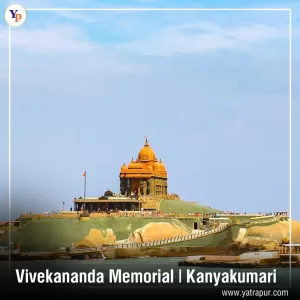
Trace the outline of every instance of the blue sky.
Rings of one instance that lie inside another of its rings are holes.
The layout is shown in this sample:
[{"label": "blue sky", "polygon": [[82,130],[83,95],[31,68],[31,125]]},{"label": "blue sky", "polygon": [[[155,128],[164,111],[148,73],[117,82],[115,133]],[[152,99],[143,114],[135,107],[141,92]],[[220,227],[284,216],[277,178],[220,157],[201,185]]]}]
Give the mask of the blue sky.
[{"label": "blue sky", "polygon": [[[62,202],[69,208],[72,204],[72,199],[83,195],[82,171],[87,170],[87,196],[100,196],[107,188],[119,192],[119,172],[122,164],[136,158],[146,135],[157,156],[165,162],[169,175],[169,192],[178,193],[183,200],[194,201],[217,208],[242,212],[265,212],[289,209],[289,117],[288,12],[189,11],[131,12],[69,12],[61,11],[45,12],[29,11],[25,25],[12,30],[12,216],[17,217],[21,211],[41,212],[62,209]],[[281,1],[243,1],[243,7],[281,7],[293,9],[293,182],[293,218],[300,220],[299,187],[299,114],[299,17],[300,6],[297,2]],[[8,195],[8,27],[1,19],[0,28],[0,167],[0,219],[7,219]],[[144,7],[241,7],[241,1],[196,1],[126,1],[127,5],[122,1],[54,1],[20,1],[25,8]],[[3,9],[12,2],[4,0]]]}]

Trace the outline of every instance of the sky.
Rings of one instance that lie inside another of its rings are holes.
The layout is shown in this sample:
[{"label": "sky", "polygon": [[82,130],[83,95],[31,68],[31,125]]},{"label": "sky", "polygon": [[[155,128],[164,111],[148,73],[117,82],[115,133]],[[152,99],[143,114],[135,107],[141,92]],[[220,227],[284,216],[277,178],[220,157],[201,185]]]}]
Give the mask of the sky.
[{"label": "sky", "polygon": [[[19,28],[12,28],[11,77],[11,217],[16,219],[21,212],[44,212],[71,208],[74,197],[83,196],[84,184],[82,173],[87,172],[87,196],[100,196],[108,189],[119,193],[119,174],[122,164],[136,158],[146,135],[157,156],[167,166],[169,193],[178,193],[182,200],[190,201],[220,209],[244,213],[273,212],[289,209],[289,13],[285,11],[40,11],[28,11],[26,23]],[[19,1],[26,8],[150,8],[292,8],[292,219],[300,220],[299,188],[300,170],[299,106],[300,44],[300,4],[295,1],[242,1],[210,1],[125,1],[82,1],[46,1]],[[8,116],[8,26],[2,18],[0,25],[0,220],[8,220],[9,153]],[[3,0],[0,5],[2,12],[12,2]]]}]

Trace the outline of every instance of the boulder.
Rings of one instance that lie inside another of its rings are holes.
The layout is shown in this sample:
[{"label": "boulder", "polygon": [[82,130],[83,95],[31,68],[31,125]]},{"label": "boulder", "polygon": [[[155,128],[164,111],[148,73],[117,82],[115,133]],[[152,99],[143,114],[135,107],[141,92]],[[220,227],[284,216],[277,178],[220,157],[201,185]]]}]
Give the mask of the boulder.
[{"label": "boulder", "polygon": [[172,224],[174,223],[163,222],[159,222],[155,223],[151,222],[147,224],[147,225],[132,232],[128,238],[129,242],[136,243],[144,242],[148,242],[179,236],[186,236],[192,234],[187,229],[178,225]]},{"label": "boulder", "polygon": [[106,229],[106,230],[91,228],[93,229],[90,229],[89,233],[84,239],[80,241],[75,244],[75,248],[89,248],[100,247],[104,244],[110,245],[114,245],[116,242],[116,237],[112,229]]}]

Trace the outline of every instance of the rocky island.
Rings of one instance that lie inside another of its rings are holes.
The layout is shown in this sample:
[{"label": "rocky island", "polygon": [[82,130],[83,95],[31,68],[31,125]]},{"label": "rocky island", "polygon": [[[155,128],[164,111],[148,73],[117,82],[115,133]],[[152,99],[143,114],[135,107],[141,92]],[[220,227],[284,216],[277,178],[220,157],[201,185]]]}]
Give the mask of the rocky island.
[{"label": "rocky island", "polygon": [[21,214],[19,218],[13,222],[2,222],[0,229],[1,258],[7,256],[7,252],[12,246],[15,252],[11,259],[45,259],[62,258],[66,259],[79,258],[125,258],[151,256],[181,256],[206,254],[221,255],[235,255],[251,251],[264,250],[277,250],[282,243],[300,243],[300,223],[289,219],[287,212],[277,212],[265,214],[242,214],[234,212],[228,212],[201,205],[196,202],[183,201],[177,194],[168,192],[167,173],[164,163],[158,159],[146,139],[144,146],[140,151],[137,159],[122,165],[120,173],[120,193],[116,194],[109,190],[99,197],[80,197],[74,199],[74,210],[48,213],[44,214],[32,213]]}]

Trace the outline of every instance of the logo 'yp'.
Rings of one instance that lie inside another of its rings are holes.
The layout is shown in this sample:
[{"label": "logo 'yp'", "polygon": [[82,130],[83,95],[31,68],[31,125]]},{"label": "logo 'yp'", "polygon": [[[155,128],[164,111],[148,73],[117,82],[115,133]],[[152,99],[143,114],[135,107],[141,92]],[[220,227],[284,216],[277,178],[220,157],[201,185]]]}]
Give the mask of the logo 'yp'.
[{"label": "logo 'yp'", "polygon": [[21,26],[25,21],[27,16],[25,8],[24,8],[20,5],[19,5],[15,4],[17,5],[10,5],[5,11],[5,19],[8,24],[9,25],[15,27]]}]

